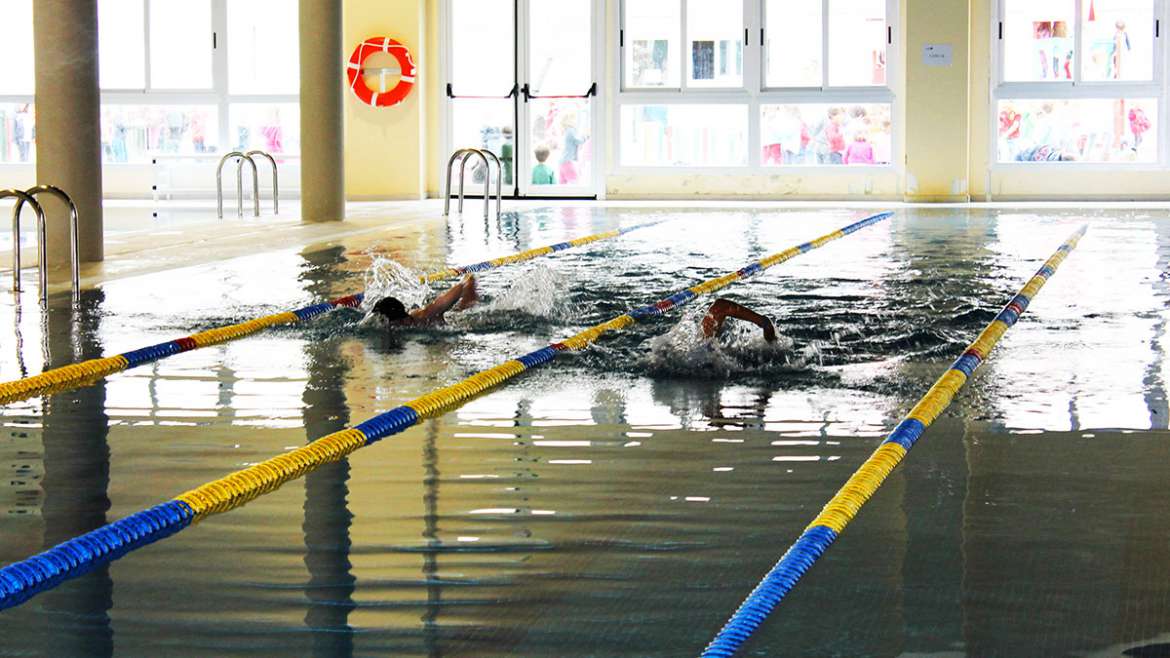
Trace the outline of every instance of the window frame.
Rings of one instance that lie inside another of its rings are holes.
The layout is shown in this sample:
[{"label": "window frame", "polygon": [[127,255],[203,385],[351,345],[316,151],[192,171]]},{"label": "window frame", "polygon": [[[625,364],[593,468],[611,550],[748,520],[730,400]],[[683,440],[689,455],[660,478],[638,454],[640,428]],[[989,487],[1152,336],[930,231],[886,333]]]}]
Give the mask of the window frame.
[{"label": "window frame", "polygon": [[[616,35],[617,59],[613,86],[615,101],[611,104],[609,120],[611,126],[609,150],[612,154],[609,175],[637,176],[648,175],[705,175],[728,176],[766,175],[779,173],[836,176],[863,173],[871,174],[897,171],[902,160],[902,127],[896,119],[891,126],[891,162],[887,164],[861,165],[762,165],[762,106],[777,104],[888,104],[895,119],[899,116],[898,105],[902,82],[900,74],[900,0],[885,0],[887,32],[886,55],[886,85],[875,86],[767,87],[765,77],[765,16],[767,0],[743,0],[746,36],[742,87],[686,87],[689,54],[684,47],[680,53],[680,87],[626,87],[625,17],[627,0],[620,0],[611,28]],[[627,105],[692,105],[697,104],[746,105],[748,109],[748,164],[741,166],[628,166],[622,164],[622,108]],[[680,16],[680,35],[686,45],[686,0],[678,0],[682,4]],[[827,37],[822,39],[823,84],[828,80]],[[829,0],[822,0],[822,28],[827,34],[829,22],[827,16]]]},{"label": "window frame", "polygon": [[[1152,58],[1152,81],[1082,81],[1084,48],[1083,35],[1084,9],[1088,0],[1073,0],[1075,21],[1073,35],[1074,45],[1073,80],[1033,81],[1007,81],[1004,76],[1006,60],[1004,31],[1007,0],[994,0],[989,26],[991,67],[988,119],[988,162],[990,171],[1033,170],[1112,171],[1122,170],[1134,172],[1164,170],[1170,162],[1170,141],[1165,133],[1170,112],[1167,106],[1168,90],[1166,74],[1170,69],[1170,48],[1166,47],[1167,12],[1170,7],[1169,0],[1153,0],[1154,36]],[[1026,100],[1083,100],[1153,99],[1157,101],[1157,159],[1152,162],[1127,162],[1123,161],[1095,162],[1076,161],[1066,162],[1001,162],[999,156],[999,106],[1001,101]]]},{"label": "window frame", "polygon": [[[216,159],[231,150],[227,145],[232,143],[230,112],[232,106],[252,103],[277,104],[300,103],[300,93],[268,94],[230,94],[229,88],[228,58],[231,46],[228,24],[228,3],[248,0],[211,0],[212,21],[210,34],[212,53],[212,87],[204,89],[155,89],[151,88],[150,0],[140,0],[144,6],[145,72],[145,89],[107,88],[100,89],[100,102],[102,106],[132,106],[141,105],[162,106],[216,106],[217,112],[218,151],[205,154],[183,154],[192,158]],[[139,167],[152,165],[149,154],[144,160],[130,160],[126,162],[102,162],[102,167]],[[35,93],[20,95],[0,95],[0,103],[36,103]],[[0,166],[28,166],[35,163],[31,161],[26,163],[0,163]],[[289,11],[297,11],[296,0],[289,0]],[[284,157],[299,158],[300,152],[283,153]]]}]

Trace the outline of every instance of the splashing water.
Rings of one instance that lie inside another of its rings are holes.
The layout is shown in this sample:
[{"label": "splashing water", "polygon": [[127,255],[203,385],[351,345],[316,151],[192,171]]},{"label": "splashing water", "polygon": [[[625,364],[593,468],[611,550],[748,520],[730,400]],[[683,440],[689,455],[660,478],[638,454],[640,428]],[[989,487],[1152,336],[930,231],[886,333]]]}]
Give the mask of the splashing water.
[{"label": "splashing water", "polygon": [[703,334],[700,322],[706,310],[692,310],[670,330],[649,340],[645,361],[650,371],[667,374],[695,376],[725,377],[739,373],[762,373],[803,369],[806,360],[793,353],[794,343],[788,336],[778,335],[776,342],[768,343],[758,328],[741,322],[728,322],[719,336],[708,340]]},{"label": "splashing water", "polygon": [[557,272],[545,265],[535,265],[515,277],[510,287],[504,292],[492,299],[485,309],[486,313],[518,312],[534,317],[563,319],[568,317],[574,312],[566,291],[568,284],[565,275]]},{"label": "splashing water", "polygon": [[392,296],[400,300],[407,309],[417,308],[422,306],[428,298],[430,291],[428,286],[420,281],[420,272],[407,267],[393,260],[380,255],[372,254],[372,263],[365,273],[365,295],[362,306],[366,314],[361,323],[362,327],[372,321],[371,311],[379,300],[388,296]]}]

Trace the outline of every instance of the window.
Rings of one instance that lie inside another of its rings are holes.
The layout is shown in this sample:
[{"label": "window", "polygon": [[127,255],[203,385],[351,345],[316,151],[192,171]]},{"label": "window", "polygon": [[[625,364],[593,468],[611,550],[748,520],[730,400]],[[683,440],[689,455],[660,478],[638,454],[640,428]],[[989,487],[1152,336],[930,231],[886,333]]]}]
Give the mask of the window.
[{"label": "window", "polygon": [[[98,0],[99,37],[99,80],[102,88],[101,137],[104,162],[112,164],[149,162],[155,153],[212,157],[238,145],[286,154],[299,154],[299,61],[297,0]],[[0,60],[6,63],[0,82],[0,162],[21,163],[35,160],[35,127],[32,106],[35,79],[31,29],[13,29],[10,38],[0,41]],[[5,15],[16,25],[32,25],[32,0],[13,0]]]},{"label": "window", "polygon": [[214,105],[115,105],[103,102],[101,110],[103,160],[108,163],[146,162],[152,153],[177,154],[215,153],[218,149],[218,108]]},{"label": "window", "polygon": [[227,29],[230,40],[227,51],[229,94],[298,94],[300,85],[298,11],[296,3],[288,0],[232,0],[227,6]]},{"label": "window", "polygon": [[765,58],[765,85],[772,88],[785,87],[819,87],[823,85],[824,75],[822,10],[823,0],[788,0],[781,5],[780,1],[770,0],[766,3],[765,18]]},{"label": "window", "polygon": [[145,4],[140,0],[101,0],[98,5],[99,17],[99,78],[101,88],[109,90],[115,89],[142,90],[146,88]]},{"label": "window", "polygon": [[0,39],[0,62],[3,62],[3,72],[0,76],[0,95],[32,95],[34,88],[34,54],[32,24],[32,0],[6,0],[3,8],[6,25],[17,26],[29,26],[29,29],[6,29],[4,39]]},{"label": "window", "polygon": [[688,87],[743,87],[743,36],[745,32],[741,2],[712,2],[708,0],[687,0],[687,35],[689,63],[687,67],[688,77]]},{"label": "window", "polygon": [[177,3],[172,0],[149,0],[149,17],[150,43],[157,44],[150,52],[150,84],[153,89],[210,89],[213,84],[213,46],[215,39],[213,35],[211,0],[187,0]]},{"label": "window", "polygon": [[29,103],[0,103],[0,163],[28,163],[35,161],[35,114],[33,105]]},{"label": "window", "polygon": [[890,166],[894,161],[893,95],[887,71],[893,33],[886,17],[894,12],[894,0],[624,0],[622,7],[622,85],[618,99],[621,117],[617,142],[621,167],[715,167],[758,168],[851,165]]},{"label": "window", "polygon": [[1083,98],[1079,99],[1019,99],[998,101],[998,160],[1002,162],[1156,163],[1158,159],[1158,132],[1154,123],[1158,115],[1158,100],[1154,98],[1140,99]]},{"label": "window", "polygon": [[748,110],[747,105],[625,105],[621,108],[622,166],[699,166],[722,167],[747,165],[747,140]]},{"label": "window", "polygon": [[[102,135],[104,161],[112,164],[149,162],[155,154],[213,158],[228,150],[244,148],[286,153],[299,153],[299,58],[298,11],[296,0],[187,0],[179,4],[170,0],[99,0],[101,84],[103,88]],[[217,33],[215,25],[224,25],[227,29]]]},{"label": "window", "polygon": [[1161,39],[1158,13],[1164,10],[1155,0],[1001,0],[998,78],[994,98],[997,163],[1160,163],[1162,137],[1158,127],[1166,86],[1160,75]]},{"label": "window", "polygon": [[628,39],[624,46],[625,58],[625,85],[629,88],[679,88],[681,79],[679,49],[680,42],[681,0],[626,0],[625,6],[626,14],[623,41]]},{"label": "window", "polygon": [[888,165],[892,163],[892,106],[888,104],[843,105],[829,104],[794,104],[772,105],[766,104],[761,107],[761,126],[763,146],[760,159],[763,166],[800,165]]}]

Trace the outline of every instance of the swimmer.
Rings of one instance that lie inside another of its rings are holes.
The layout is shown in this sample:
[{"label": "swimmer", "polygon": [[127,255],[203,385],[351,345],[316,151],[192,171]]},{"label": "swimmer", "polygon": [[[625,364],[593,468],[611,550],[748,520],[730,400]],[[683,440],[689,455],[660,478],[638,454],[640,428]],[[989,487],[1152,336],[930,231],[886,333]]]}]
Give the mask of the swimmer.
[{"label": "swimmer", "polygon": [[476,278],[469,274],[460,282],[454,285],[423,308],[408,311],[400,300],[390,296],[383,298],[374,305],[373,312],[384,317],[393,326],[425,326],[444,323],[444,314],[453,308],[459,311],[466,310],[478,302],[479,298],[476,287]]},{"label": "swimmer", "polygon": [[743,306],[721,297],[713,303],[701,323],[704,336],[709,339],[716,337],[722,330],[726,319],[729,317],[745,321],[754,324],[762,329],[766,342],[773,343],[778,339],[772,321]]}]

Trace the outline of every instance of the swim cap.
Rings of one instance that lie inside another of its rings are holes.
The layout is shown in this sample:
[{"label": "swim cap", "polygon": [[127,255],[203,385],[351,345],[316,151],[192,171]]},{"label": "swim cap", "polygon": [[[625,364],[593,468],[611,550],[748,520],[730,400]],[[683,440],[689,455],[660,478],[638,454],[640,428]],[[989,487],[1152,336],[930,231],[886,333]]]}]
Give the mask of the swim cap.
[{"label": "swim cap", "polygon": [[410,318],[404,305],[401,301],[394,297],[388,296],[378,301],[372,311],[383,316],[391,322],[396,322]]}]

